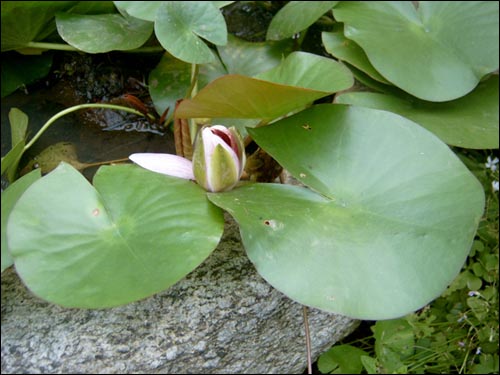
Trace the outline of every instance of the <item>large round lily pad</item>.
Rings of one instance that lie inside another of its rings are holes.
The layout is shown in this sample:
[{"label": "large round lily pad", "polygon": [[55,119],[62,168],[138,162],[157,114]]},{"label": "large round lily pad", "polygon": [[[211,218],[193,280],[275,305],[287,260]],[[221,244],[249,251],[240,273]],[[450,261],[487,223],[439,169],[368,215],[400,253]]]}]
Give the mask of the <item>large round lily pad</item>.
[{"label": "large round lily pad", "polygon": [[207,200],[203,189],[189,181],[157,174],[133,165],[102,167],[94,177],[94,187],[88,183],[82,175],[69,165],[62,163],[58,168],[30,186],[22,196],[11,213],[7,227],[7,239],[17,272],[32,292],[48,301],[70,307],[97,308],[115,306],[141,299],[168,288],[200,264],[216,246],[222,234],[224,222],[221,211]]},{"label": "large round lily pad", "polygon": [[320,105],[271,125],[248,130],[256,142],[267,151],[296,177],[310,188],[269,184],[250,184],[225,193],[209,194],[210,200],[231,213],[240,225],[242,238],[249,257],[254,263],[258,271],[270,284],[300,303],[361,319],[386,319],[398,317],[417,309],[439,296],[460,270],[469,251],[483,209],[484,195],[481,185],[447,146],[431,133],[414,123],[390,112],[339,105]]}]

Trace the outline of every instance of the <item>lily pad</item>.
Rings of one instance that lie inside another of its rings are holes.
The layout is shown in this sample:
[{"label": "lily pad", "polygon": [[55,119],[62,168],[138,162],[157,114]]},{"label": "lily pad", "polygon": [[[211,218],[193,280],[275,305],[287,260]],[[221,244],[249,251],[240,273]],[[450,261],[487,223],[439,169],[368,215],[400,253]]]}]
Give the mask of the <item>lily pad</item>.
[{"label": "lily pad", "polygon": [[152,34],[153,28],[153,23],[130,17],[124,17],[118,14],[83,15],[64,13],[58,13],[56,16],[57,29],[60,35],[67,43],[80,50],[89,53],[101,53],[116,50],[130,50],[138,48],[144,44]]},{"label": "lily pad", "polygon": [[380,75],[371,64],[362,48],[353,41],[346,38],[341,30],[333,32],[322,32],[322,41],[326,51],[338,59],[349,63],[367,74],[374,79],[385,84],[391,84],[384,77]]},{"label": "lily pad", "polygon": [[158,39],[162,46],[170,53],[177,58],[190,63],[199,64],[213,62],[215,57],[212,51],[201,38],[202,38],[216,45],[223,45],[227,43],[227,29],[225,21],[219,9],[211,2],[194,1],[190,2],[172,1],[166,1],[161,3],[156,15],[155,24],[155,32]]},{"label": "lily pad", "polygon": [[257,143],[309,188],[274,184],[250,184],[222,194],[209,194],[209,199],[233,215],[240,225],[242,239],[248,255],[261,275],[273,286],[291,298],[303,304],[361,319],[389,319],[404,315],[421,307],[440,295],[459,272],[467,256],[483,210],[484,194],[481,185],[447,146],[431,133],[414,123],[390,112],[339,105],[319,105],[270,125],[248,130]]},{"label": "lily pad", "polygon": [[169,107],[169,114],[172,114],[175,108],[176,101],[185,97],[191,84],[191,65],[179,60],[167,53],[165,53],[162,57],[159,63],[149,74],[149,91],[157,112],[161,114]]},{"label": "lily pad", "polygon": [[286,56],[292,52],[293,42],[290,40],[275,42],[270,41],[266,42],[249,42],[228,34],[228,43],[224,46],[219,46],[217,49],[222,60],[229,74],[239,74],[249,76],[254,76],[258,74],[271,69],[280,64]]},{"label": "lily pad", "polygon": [[[133,1],[113,1],[117,8],[126,12],[130,15],[137,18],[145,20],[154,22],[156,18],[156,14],[161,5],[162,1],[139,1],[141,2]],[[217,8],[221,8],[232,3],[234,1],[211,1]]]},{"label": "lily pad", "polygon": [[19,198],[27,188],[41,177],[40,171],[36,170],[17,180],[1,193],[1,272],[2,272],[13,264],[13,260],[8,249],[6,230],[8,218],[15,204]]},{"label": "lily pad", "polygon": [[133,17],[148,21],[154,22],[156,17],[156,13],[161,5],[161,1],[139,1],[141,2],[133,1],[114,1],[115,6],[120,10],[126,12]]},{"label": "lily pad", "polygon": [[459,98],[473,90],[483,76],[499,68],[499,2],[486,1],[460,2],[437,1],[433,2],[420,2],[417,10],[411,2],[365,2],[341,2],[333,9],[335,19],[345,24],[344,34],[362,47],[371,63],[379,73],[392,83],[420,99],[432,101],[446,101]]},{"label": "lily pad", "polygon": [[499,78],[496,74],[484,82],[480,83],[474,91],[462,98],[444,103],[436,103],[412,99],[404,99],[396,96],[374,93],[346,93],[336,97],[336,102],[390,111],[401,115],[421,125],[431,131],[447,143],[454,146],[477,149],[493,149],[499,147]]},{"label": "lily pad", "polygon": [[59,167],[29,187],[19,200],[11,214],[7,226],[7,237],[9,246],[18,274],[32,292],[48,301],[69,307],[96,308],[116,306],[147,297],[171,286],[200,264],[216,246],[222,234],[224,223],[222,213],[206,199],[205,191],[193,182],[154,173],[133,165],[101,167],[94,178],[94,187],[89,184],[84,177],[68,164],[62,163]]},{"label": "lily pad", "polygon": [[218,118],[244,118],[273,119],[305,106],[318,99],[334,92],[344,90],[352,86],[354,80],[349,70],[342,65],[330,59],[303,52],[293,52],[281,64],[270,70],[260,74],[255,78],[238,75],[227,75],[217,79],[205,87],[192,99],[183,101],[177,109],[176,114],[179,118],[195,118],[199,117]]},{"label": "lily pad", "polygon": [[75,5],[74,1],[5,1],[1,3],[1,50],[4,51],[26,47],[29,42],[40,40],[49,35],[50,32],[54,31],[53,20],[56,12],[68,10]]},{"label": "lily pad", "polygon": [[290,1],[282,8],[278,12],[273,18],[268,29],[266,39],[269,40],[279,40],[291,37],[295,34],[307,28],[320,18],[324,14],[335,6],[339,1]]},{"label": "lily pad", "polygon": [[345,66],[330,59],[304,52],[293,52],[282,63],[272,69],[258,74],[255,78],[267,80],[275,83],[306,88],[312,90],[328,92],[340,91],[349,88],[353,85],[354,81],[351,73]]}]

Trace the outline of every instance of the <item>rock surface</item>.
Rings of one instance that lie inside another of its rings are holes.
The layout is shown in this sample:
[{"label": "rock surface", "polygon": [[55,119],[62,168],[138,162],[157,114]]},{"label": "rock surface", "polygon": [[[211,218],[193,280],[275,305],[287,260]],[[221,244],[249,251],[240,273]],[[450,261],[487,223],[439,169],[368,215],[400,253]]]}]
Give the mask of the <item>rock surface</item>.
[{"label": "rock surface", "polygon": [[[20,281],[14,270],[8,269],[2,275],[1,333],[1,373],[178,373],[302,373],[306,366],[306,352],[302,311],[302,305],[292,301],[265,282],[256,272],[241,246],[238,228],[234,222],[227,220],[225,233],[218,247],[203,264],[171,288],[150,298],[121,307],[104,310],[85,310],[64,308],[49,304],[33,296]],[[358,321],[345,317],[308,308],[313,359],[357,328]]]}]

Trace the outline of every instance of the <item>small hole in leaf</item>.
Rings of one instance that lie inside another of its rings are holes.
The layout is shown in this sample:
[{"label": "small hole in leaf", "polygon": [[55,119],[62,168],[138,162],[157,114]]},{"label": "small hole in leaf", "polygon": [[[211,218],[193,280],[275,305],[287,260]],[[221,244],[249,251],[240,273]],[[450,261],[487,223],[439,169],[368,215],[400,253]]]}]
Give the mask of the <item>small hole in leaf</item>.
[{"label": "small hole in leaf", "polygon": [[101,211],[97,208],[93,210],[92,213],[93,216],[98,216],[100,212]]},{"label": "small hole in leaf", "polygon": [[274,230],[279,230],[283,229],[284,225],[280,222],[277,221],[273,219],[271,220],[264,220],[263,223],[267,226]]}]

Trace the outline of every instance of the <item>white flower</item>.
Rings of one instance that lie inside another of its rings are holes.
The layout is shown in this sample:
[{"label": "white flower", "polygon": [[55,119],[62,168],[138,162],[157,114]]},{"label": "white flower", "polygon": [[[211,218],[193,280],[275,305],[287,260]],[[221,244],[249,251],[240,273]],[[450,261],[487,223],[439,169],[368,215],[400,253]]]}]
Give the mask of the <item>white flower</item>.
[{"label": "white flower", "polygon": [[234,127],[228,128],[221,125],[213,125],[215,126],[205,127],[200,130],[195,143],[193,155],[193,172],[196,180],[205,190],[213,192],[226,191],[232,189],[238,182],[242,174],[245,164],[245,153],[243,140],[237,131]]},{"label": "white flower", "polygon": [[192,162],[185,158],[171,154],[137,153],[130,155],[129,159],[144,168],[158,173],[186,179],[194,180],[206,190],[212,192],[226,191],[232,189],[240,179],[245,163],[245,153],[243,140],[235,128],[227,128],[221,125],[215,125],[201,129],[196,140]]},{"label": "white flower", "polygon": [[499,190],[499,181],[495,180],[493,181],[492,182],[492,187],[494,192],[498,192]]},{"label": "white flower", "polygon": [[498,168],[499,161],[498,157],[495,157],[493,160],[490,155],[487,157],[487,161],[485,164],[486,168],[488,168],[492,171],[496,171]]}]

